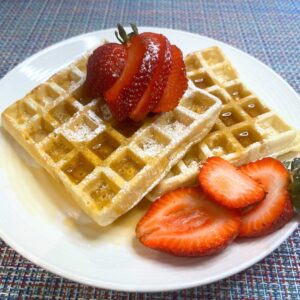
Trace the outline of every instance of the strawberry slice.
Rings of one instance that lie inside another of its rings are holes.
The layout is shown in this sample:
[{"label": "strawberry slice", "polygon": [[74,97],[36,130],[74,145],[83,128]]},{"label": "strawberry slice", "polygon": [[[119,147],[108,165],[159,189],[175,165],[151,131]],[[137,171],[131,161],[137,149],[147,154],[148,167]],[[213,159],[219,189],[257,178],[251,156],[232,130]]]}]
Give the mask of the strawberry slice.
[{"label": "strawberry slice", "polygon": [[136,228],[136,234],[142,244],[148,247],[178,256],[202,256],[214,254],[219,252],[232,242],[239,232],[240,222],[240,216],[239,212],[221,206],[209,200],[199,187],[193,187],[189,188],[180,188],[166,194],[154,202],[145,215],[139,222]]},{"label": "strawberry slice", "polygon": [[239,170],[226,160],[220,157],[210,157],[206,162],[201,169],[199,175],[199,179],[200,185],[205,193],[211,197],[215,201],[220,204],[230,208],[242,208],[262,200],[264,197],[265,193],[261,185]]},{"label": "strawberry slice", "polygon": [[264,159],[242,166],[240,169],[243,173],[249,176],[261,184],[267,193],[265,199],[246,210],[242,217],[242,225],[240,233],[240,237],[256,237],[268,234],[273,232],[285,225],[293,216],[293,208],[287,189],[289,181],[289,174],[281,162],[272,158],[264,158]]},{"label": "strawberry slice", "polygon": [[127,118],[128,116],[134,109],[146,90],[158,64],[159,60],[159,55],[161,47],[161,35],[152,33],[143,33],[136,35],[132,35],[129,42],[127,61],[122,74],[112,87],[104,93],[105,100],[106,100],[112,114],[117,120],[121,121]]},{"label": "strawberry slice", "polygon": [[165,112],[169,111],[173,109],[177,106],[187,87],[188,81],[186,75],[186,71],[181,50],[174,45],[171,46],[172,60],[172,65],[169,77],[168,78],[167,84],[163,94],[159,102],[152,111],[157,113],[161,112]]},{"label": "strawberry slice", "polygon": [[[146,90],[141,99],[138,103],[135,108],[130,115],[130,118],[136,121],[139,121],[145,118],[145,117],[156,105],[161,98],[167,84],[168,79],[170,72],[172,63],[171,52],[171,47],[170,43],[165,36],[156,34],[154,37],[160,39],[161,49],[160,47],[158,61],[156,65],[154,74]],[[150,32],[146,35],[150,36]]]},{"label": "strawberry slice", "polygon": [[88,60],[87,67],[87,75],[84,87],[87,96],[92,97],[98,97],[100,96],[113,85],[120,76],[125,66],[126,61],[127,57],[127,47],[123,45],[115,43],[107,43],[97,48],[90,56]]}]

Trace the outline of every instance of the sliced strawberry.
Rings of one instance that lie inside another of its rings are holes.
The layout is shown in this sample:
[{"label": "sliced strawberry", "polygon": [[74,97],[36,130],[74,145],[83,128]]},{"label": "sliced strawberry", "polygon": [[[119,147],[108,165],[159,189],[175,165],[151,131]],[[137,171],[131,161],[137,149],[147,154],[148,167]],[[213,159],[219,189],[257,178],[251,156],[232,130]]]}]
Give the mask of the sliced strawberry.
[{"label": "sliced strawberry", "polygon": [[281,162],[272,158],[266,158],[246,165],[241,167],[240,170],[261,184],[262,184],[267,193],[264,200],[244,212],[242,219],[242,225],[240,235],[242,237],[255,237],[265,235],[275,231],[285,225],[293,216],[293,209],[289,195],[287,191],[287,187],[289,182],[289,174]]},{"label": "sliced strawberry", "polygon": [[143,33],[138,35],[133,35],[130,40],[130,45],[128,48],[128,55],[125,67],[120,77],[110,89],[106,91],[104,95],[113,116],[120,121],[126,119],[131,112],[132,112],[143,95],[154,73],[159,60],[159,54],[161,46],[161,35],[152,33]]},{"label": "sliced strawberry", "polygon": [[[274,232],[275,231],[279,229],[289,222],[292,218],[294,213],[294,208],[290,197],[288,191],[287,193],[286,200],[284,208],[279,218],[273,223],[272,230],[269,230],[268,233]],[[284,193],[285,195],[285,190]],[[267,234],[266,232],[265,234]]]},{"label": "sliced strawberry", "polygon": [[264,197],[264,191],[261,185],[239,170],[225,159],[218,157],[210,157],[206,162],[201,169],[199,175],[199,179],[200,185],[205,193],[211,197],[215,201],[220,204],[230,208],[242,208],[262,200]]},{"label": "sliced strawberry", "polygon": [[167,84],[167,82],[170,72],[172,63],[171,52],[171,46],[169,42],[165,36],[161,35],[156,35],[155,38],[158,38],[162,41],[160,42],[161,46],[159,52],[159,58],[155,68],[155,71],[149,84],[141,99],[138,103],[135,108],[130,115],[130,118],[136,121],[144,119],[147,114],[153,109],[161,98],[162,95]]},{"label": "sliced strawberry", "polygon": [[185,65],[183,59],[181,50],[174,45],[171,46],[172,60],[172,65],[171,70],[166,87],[162,96],[158,103],[152,111],[157,113],[160,112],[165,112],[169,111],[173,109],[177,106],[187,87],[188,81],[186,76],[186,72]]},{"label": "sliced strawberry", "polygon": [[219,252],[227,246],[239,234],[240,220],[240,216],[238,212],[221,206],[209,200],[199,187],[192,187],[190,188],[181,188],[168,193],[155,201],[145,215],[139,222],[136,228],[136,233],[141,243],[148,247],[175,255],[180,256],[201,256],[214,254]]},{"label": "sliced strawberry", "polygon": [[240,169],[243,173],[248,175],[256,181],[262,184],[264,188],[267,192],[275,185],[280,189],[282,188],[286,189],[288,185],[290,178],[288,170],[284,166],[281,162],[273,158],[267,157],[260,160],[241,166]]},{"label": "sliced strawberry", "polygon": [[85,91],[87,96],[92,97],[98,97],[100,96],[113,85],[120,76],[125,66],[126,61],[127,57],[127,47],[123,45],[115,43],[107,43],[97,48],[90,56],[88,60],[87,67],[87,75],[86,80],[84,85]]}]

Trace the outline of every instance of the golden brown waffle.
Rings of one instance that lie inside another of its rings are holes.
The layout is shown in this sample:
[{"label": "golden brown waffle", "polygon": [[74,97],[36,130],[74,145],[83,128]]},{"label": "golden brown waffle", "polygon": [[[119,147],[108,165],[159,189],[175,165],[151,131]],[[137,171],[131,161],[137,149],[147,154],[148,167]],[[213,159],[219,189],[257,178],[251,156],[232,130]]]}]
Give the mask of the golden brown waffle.
[{"label": "golden brown waffle", "polygon": [[203,141],[194,145],[181,160],[154,189],[148,196],[149,199],[153,200],[167,191],[172,190],[180,186],[196,184],[197,180],[197,175],[199,171],[199,164],[211,156],[221,156],[237,165],[240,165],[260,158],[266,156],[278,156],[288,152],[299,146],[299,138],[295,139],[297,134],[297,130],[290,126],[277,114],[268,107],[253,93],[241,82],[236,71],[229,61],[218,47],[213,47],[192,53],[186,56],[185,61],[188,76],[194,83],[198,87],[218,97],[222,102],[222,109],[219,118],[211,131]]},{"label": "golden brown waffle", "polygon": [[129,121],[118,123],[112,119],[108,108],[102,99],[91,99],[83,97],[82,88],[86,73],[87,55],[76,62],[52,77],[44,83],[40,85],[23,98],[6,109],[2,115],[3,125],[10,133],[31,155],[43,167],[56,179],[64,185],[66,189],[77,201],[87,214],[102,226],[108,225],[135,205],[164,177],[174,164],[178,162],[192,145],[201,139],[210,131],[218,116],[221,108],[221,102],[215,97],[191,86],[181,101],[180,105],[173,111],[149,118],[140,123],[135,123]]}]

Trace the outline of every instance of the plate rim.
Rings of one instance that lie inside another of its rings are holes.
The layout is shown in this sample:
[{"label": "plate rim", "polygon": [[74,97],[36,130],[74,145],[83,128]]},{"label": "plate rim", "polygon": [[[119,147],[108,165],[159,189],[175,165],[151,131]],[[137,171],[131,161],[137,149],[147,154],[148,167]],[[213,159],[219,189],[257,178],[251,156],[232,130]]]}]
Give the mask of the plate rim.
[{"label": "plate rim", "polygon": [[[67,279],[78,283],[100,288],[126,292],[152,292],[173,291],[197,287],[213,283],[231,276],[243,271],[261,260],[278,248],[286,239],[288,239],[297,227],[299,223],[294,219],[290,225],[290,228],[279,238],[277,243],[264,251],[259,255],[241,265],[233,268],[228,271],[207,279],[201,280],[195,280],[188,283],[178,284],[174,288],[174,283],[164,285],[163,289],[155,285],[139,286],[132,284],[125,284],[91,279],[72,273],[45,261],[36,255],[32,254],[15,240],[10,238],[0,226],[0,238],[8,245],[26,259],[47,271]],[[256,58],[238,48],[224,42],[197,33],[181,30],[161,27],[145,26],[139,26],[141,31],[161,30],[190,35],[204,39],[210,42],[216,42],[232,50],[240,52],[256,63],[260,64],[264,68],[266,68],[281,81],[284,86],[289,89],[298,101],[300,102],[300,97],[291,85],[272,69],[267,65]],[[109,28],[85,33],[62,40],[47,47],[39,51],[28,57],[9,71],[0,79],[0,83],[13,73],[27,64],[50,51],[51,51],[61,46],[71,43],[81,37],[85,37],[99,33],[111,33],[115,28]]]}]

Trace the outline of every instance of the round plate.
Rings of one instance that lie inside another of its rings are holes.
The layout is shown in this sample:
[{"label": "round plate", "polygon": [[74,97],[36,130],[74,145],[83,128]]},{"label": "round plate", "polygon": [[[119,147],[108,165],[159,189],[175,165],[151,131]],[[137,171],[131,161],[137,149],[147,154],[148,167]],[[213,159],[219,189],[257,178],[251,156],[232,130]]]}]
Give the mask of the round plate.
[{"label": "round plate", "polygon": [[[297,225],[297,221],[293,220],[282,229],[268,236],[262,238],[236,241],[219,255],[203,258],[177,258],[145,248],[138,243],[134,234],[135,225],[149,204],[145,202],[123,217],[113,225],[106,228],[100,228],[91,221],[53,181],[1,127],[0,146],[1,152],[0,161],[0,234],[2,239],[22,255],[38,265],[54,273],[75,281],[103,288],[126,291],[163,291],[187,288],[207,284],[240,272],[263,258],[274,250],[293,232]],[[141,27],[139,31],[152,31],[164,34],[186,54],[190,52],[214,45],[219,45],[229,57],[241,75],[242,80],[270,106],[276,110],[295,127],[300,128],[300,102],[298,96],[284,80],[262,63],[239,50],[216,40],[190,33],[166,29]],[[113,28],[78,36],[54,45],[34,55],[9,72],[0,82],[1,111],[57,71],[62,68],[89,49],[96,46],[102,38],[115,41]]]}]

